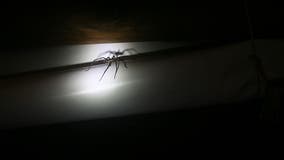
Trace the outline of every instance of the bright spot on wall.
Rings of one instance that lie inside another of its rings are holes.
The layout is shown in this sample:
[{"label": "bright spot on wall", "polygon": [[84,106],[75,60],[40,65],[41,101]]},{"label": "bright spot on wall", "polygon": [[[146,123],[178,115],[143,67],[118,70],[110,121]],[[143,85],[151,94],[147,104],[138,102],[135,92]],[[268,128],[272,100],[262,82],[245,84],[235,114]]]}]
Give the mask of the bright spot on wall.
[{"label": "bright spot on wall", "polygon": [[89,95],[99,97],[106,96],[115,92],[117,89],[130,83],[130,82],[125,75],[126,73],[127,75],[127,69],[124,70],[122,66],[117,74],[117,76],[114,80],[114,75],[115,69],[114,65],[111,66],[106,73],[101,81],[99,81],[103,73],[107,66],[107,64],[100,64],[102,65],[97,65],[87,71],[86,70],[82,70],[78,72],[69,80],[68,85],[73,88],[72,92],[67,95],[68,96],[87,96]]},{"label": "bright spot on wall", "polygon": [[[86,71],[86,68],[79,70],[72,74],[66,83],[63,97],[67,96],[71,96],[75,98],[87,98],[91,101],[99,102],[104,100],[102,99],[108,100],[107,96],[111,99],[115,99],[124,95],[129,94],[128,91],[133,90],[130,86],[135,82],[142,80],[134,75],[138,74],[133,71],[131,65],[126,68],[122,66],[119,69],[115,79],[114,80],[115,68],[115,64],[112,64],[103,77],[101,81],[99,81],[103,73],[107,67],[107,64],[98,65],[92,66],[90,70]],[[69,57],[73,59],[67,60],[73,64],[91,62],[96,58],[110,56],[106,54],[101,54],[107,51],[122,51],[126,49],[135,49],[139,53],[133,53],[134,54],[141,54],[157,50],[181,46],[181,44],[176,44],[166,45],[166,43],[154,42],[150,43],[138,42],[133,43],[115,43],[103,44],[85,45],[81,45],[77,46],[76,53],[72,52],[68,53]],[[132,53],[124,52],[128,55]],[[134,80],[133,77],[136,77]]]}]

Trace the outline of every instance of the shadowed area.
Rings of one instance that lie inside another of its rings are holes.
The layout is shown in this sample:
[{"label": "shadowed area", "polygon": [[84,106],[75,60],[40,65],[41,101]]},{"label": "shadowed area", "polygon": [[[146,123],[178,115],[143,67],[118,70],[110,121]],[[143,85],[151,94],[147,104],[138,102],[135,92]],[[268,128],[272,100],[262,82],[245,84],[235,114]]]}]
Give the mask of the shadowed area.
[{"label": "shadowed area", "polygon": [[[212,156],[205,151],[215,149],[224,154],[228,150],[236,151],[231,156],[239,155],[242,148],[250,153],[256,148],[258,155],[262,155],[272,148],[274,156],[280,150],[283,143],[283,131],[282,112],[284,89],[283,38],[284,34],[281,20],[284,14],[282,5],[275,2],[255,2],[247,0],[222,2],[218,1],[199,0],[183,2],[174,1],[166,2],[150,1],[98,1],[57,3],[40,1],[31,3],[24,1],[0,6],[0,41],[0,142],[3,147],[0,152],[9,154],[10,160],[14,154],[24,160],[24,155],[34,156],[37,160],[62,153],[68,157],[82,159],[85,155],[96,159],[101,152],[104,157],[111,155],[119,158],[114,152],[134,154],[133,159],[149,153],[163,155],[172,154],[174,159],[182,159],[177,156],[185,155],[190,156],[198,149],[205,155]],[[139,51],[134,54],[126,54],[116,59],[92,62],[108,51],[113,53],[131,48]],[[119,70],[117,62],[122,62]],[[123,59],[128,67],[124,67]],[[114,62],[110,66],[107,62]]]},{"label": "shadowed area", "polygon": [[1,15],[3,24],[1,28],[3,44],[2,48],[21,48],[69,44],[106,43],[140,41],[231,41],[238,41],[247,39],[248,35],[247,28],[247,23],[245,17],[243,2],[226,2],[227,7],[220,6],[219,3],[205,2],[198,2],[180,3],[176,2],[160,4],[155,2],[142,2],[138,4],[131,2],[101,3],[96,1],[85,3],[47,4],[34,7],[24,3],[16,6],[12,5],[8,6],[3,5],[4,8],[18,11],[6,16],[4,9]]}]

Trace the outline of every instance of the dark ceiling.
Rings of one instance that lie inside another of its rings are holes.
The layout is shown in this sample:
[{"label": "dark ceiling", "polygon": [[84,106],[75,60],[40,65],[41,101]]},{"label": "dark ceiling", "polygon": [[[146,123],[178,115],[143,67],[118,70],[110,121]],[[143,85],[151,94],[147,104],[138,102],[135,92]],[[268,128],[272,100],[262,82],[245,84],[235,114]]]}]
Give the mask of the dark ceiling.
[{"label": "dark ceiling", "polygon": [[[160,40],[174,41],[178,40],[195,41],[237,41],[249,39],[248,24],[245,9],[244,1],[230,1],[226,2],[210,1],[200,0],[202,1],[182,3],[175,2],[169,3],[153,2],[149,3],[140,1],[138,2],[131,1],[127,2],[103,2],[97,1],[81,3],[46,3],[40,2],[37,4],[20,3],[14,4],[2,5],[1,14],[1,32],[2,48],[16,48],[46,45],[74,44],[131,41]],[[282,11],[282,6],[272,2],[260,3],[262,2],[254,3],[248,1],[249,7],[254,30],[256,38],[282,38],[284,34],[282,28],[284,27],[281,23]]]}]

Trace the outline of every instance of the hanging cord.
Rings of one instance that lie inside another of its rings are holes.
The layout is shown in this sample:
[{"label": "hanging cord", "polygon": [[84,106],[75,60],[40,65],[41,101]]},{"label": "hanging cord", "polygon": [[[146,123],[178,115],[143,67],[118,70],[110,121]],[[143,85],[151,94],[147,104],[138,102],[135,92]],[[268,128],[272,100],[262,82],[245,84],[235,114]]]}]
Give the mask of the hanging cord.
[{"label": "hanging cord", "polygon": [[250,37],[251,43],[251,53],[249,56],[249,58],[252,62],[256,70],[257,74],[257,92],[258,96],[263,97],[266,95],[267,87],[267,78],[265,73],[264,70],[261,59],[257,56],[256,51],[257,51],[256,48],[254,36],[253,25],[252,23],[250,14],[249,9],[248,0],[244,0],[245,2],[245,7],[248,24]]}]

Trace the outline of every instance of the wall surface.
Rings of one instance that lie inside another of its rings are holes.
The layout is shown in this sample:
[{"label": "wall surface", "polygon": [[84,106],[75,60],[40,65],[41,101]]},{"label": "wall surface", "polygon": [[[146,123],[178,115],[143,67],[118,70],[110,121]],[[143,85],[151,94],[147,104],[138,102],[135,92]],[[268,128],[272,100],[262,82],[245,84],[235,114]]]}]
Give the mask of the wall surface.
[{"label": "wall surface", "polygon": [[[121,65],[118,72],[116,79],[113,79],[115,68],[113,64],[100,82],[99,79],[107,66],[105,64],[99,65],[87,71],[83,68],[69,71],[26,76],[14,78],[0,79],[0,99],[1,103],[0,112],[0,128],[10,128],[35,125],[77,121],[112,117],[116,117],[161,111],[174,110],[182,109],[182,107],[191,108],[207,105],[232,102],[243,100],[254,96],[257,90],[256,73],[254,68],[248,57],[250,51],[248,42],[195,51],[178,51],[170,56],[161,56],[161,58],[157,58],[145,60],[131,60],[127,62],[128,68]],[[78,63],[87,61],[90,57],[86,58],[82,56],[69,57],[64,59],[57,59],[62,55],[58,55],[54,60],[62,61],[65,65],[79,59]],[[42,64],[42,67],[50,66],[49,63]],[[23,70],[30,69],[35,65],[31,65]]]}]

